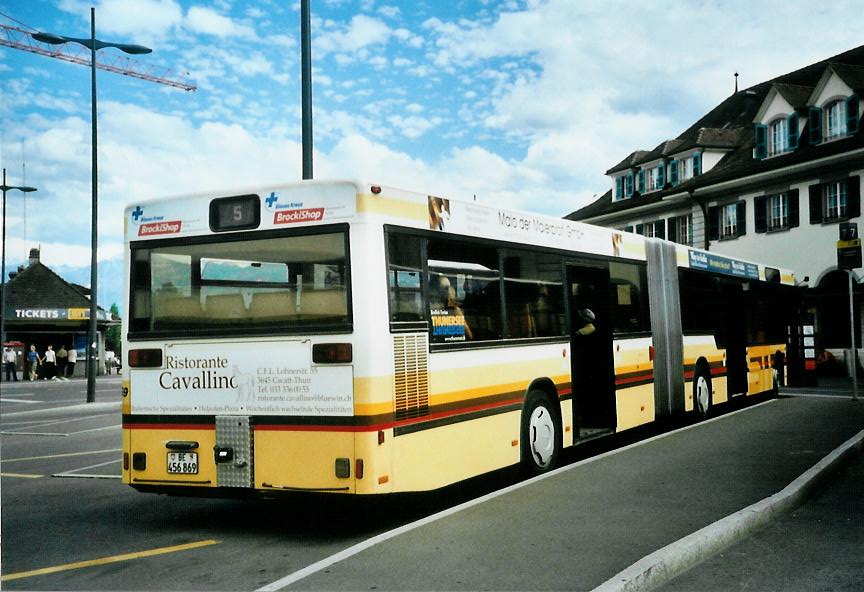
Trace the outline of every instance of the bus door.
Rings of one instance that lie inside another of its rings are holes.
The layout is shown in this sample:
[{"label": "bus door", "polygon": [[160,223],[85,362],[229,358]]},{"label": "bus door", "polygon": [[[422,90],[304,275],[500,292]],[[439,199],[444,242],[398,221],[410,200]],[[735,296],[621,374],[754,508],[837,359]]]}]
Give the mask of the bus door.
[{"label": "bus door", "polygon": [[608,266],[567,265],[568,305],[570,323],[571,357],[571,379],[574,402],[574,424],[577,430],[574,435],[579,438],[587,438],[614,430],[616,423],[613,350],[610,296],[610,279]]},{"label": "bus door", "polygon": [[722,281],[720,304],[723,308],[721,316],[723,320],[722,330],[724,331],[726,354],[727,382],[727,393],[729,397],[746,394],[748,389],[747,331],[743,286],[739,282],[727,281]]}]

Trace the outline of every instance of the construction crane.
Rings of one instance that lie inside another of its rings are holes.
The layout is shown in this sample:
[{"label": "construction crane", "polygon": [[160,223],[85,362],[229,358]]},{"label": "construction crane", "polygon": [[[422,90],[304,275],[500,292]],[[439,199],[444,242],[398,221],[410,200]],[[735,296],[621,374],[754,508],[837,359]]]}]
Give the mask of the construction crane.
[{"label": "construction crane", "polygon": [[[68,44],[57,46],[35,41],[31,36],[31,31],[0,23],[0,45],[9,47],[90,67],[90,50],[76,44]],[[97,52],[96,68],[193,92],[198,88],[186,77],[175,78],[169,69],[140,63],[134,60],[112,52]]]}]

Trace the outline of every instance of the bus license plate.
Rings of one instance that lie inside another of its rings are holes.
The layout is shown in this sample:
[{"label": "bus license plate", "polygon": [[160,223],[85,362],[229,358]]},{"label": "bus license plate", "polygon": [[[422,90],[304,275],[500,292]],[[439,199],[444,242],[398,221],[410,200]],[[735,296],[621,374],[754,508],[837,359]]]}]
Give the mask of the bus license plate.
[{"label": "bus license plate", "polygon": [[198,474],[198,453],[194,452],[185,452],[183,453],[169,452],[167,460],[167,472],[173,474]]}]

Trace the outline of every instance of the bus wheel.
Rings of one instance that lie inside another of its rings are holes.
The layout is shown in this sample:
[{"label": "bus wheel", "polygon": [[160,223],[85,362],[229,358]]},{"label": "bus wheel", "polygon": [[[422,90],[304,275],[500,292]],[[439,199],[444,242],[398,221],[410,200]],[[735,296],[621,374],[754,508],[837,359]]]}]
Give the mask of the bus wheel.
[{"label": "bus wheel", "polygon": [[522,429],[521,452],[522,464],[528,474],[535,475],[549,471],[557,466],[559,460],[562,444],[560,424],[547,396],[539,391],[530,391],[527,397],[522,419]]},{"label": "bus wheel", "polygon": [[710,377],[705,367],[701,365],[697,367],[694,379],[693,387],[694,401],[694,407],[700,417],[704,419],[708,417],[712,409],[712,394]]}]

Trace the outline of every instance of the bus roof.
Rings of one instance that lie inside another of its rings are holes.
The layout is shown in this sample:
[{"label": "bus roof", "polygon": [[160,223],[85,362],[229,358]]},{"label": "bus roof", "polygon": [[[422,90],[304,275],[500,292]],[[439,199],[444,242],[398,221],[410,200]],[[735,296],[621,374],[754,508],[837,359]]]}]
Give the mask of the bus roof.
[{"label": "bus roof", "polygon": [[[342,222],[380,221],[386,224],[581,252],[602,256],[645,261],[647,241],[661,240],[622,231],[544,215],[513,210],[354,180],[307,180],[289,184],[256,186],[226,191],[207,191],[131,203],[126,209],[124,220],[126,241],[136,241],[206,235],[239,231],[292,228]],[[703,270],[744,279],[795,285],[795,276],[791,271],[681,245],[676,245],[678,267]]]}]

